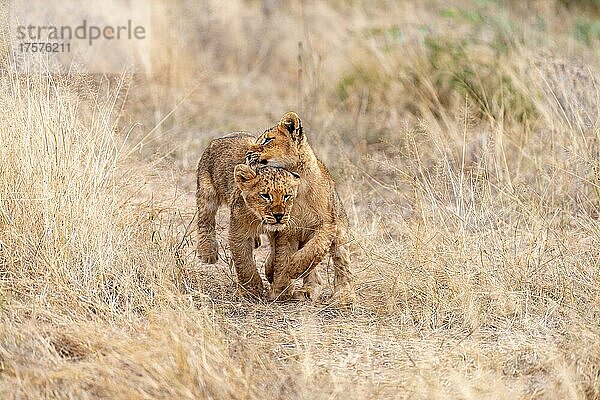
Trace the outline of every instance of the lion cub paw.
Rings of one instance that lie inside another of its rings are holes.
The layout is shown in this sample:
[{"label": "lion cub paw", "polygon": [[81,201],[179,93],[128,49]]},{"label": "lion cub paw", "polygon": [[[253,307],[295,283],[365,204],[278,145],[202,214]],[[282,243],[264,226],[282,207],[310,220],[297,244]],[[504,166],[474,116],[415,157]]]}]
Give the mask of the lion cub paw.
[{"label": "lion cub paw", "polygon": [[198,244],[197,252],[198,256],[203,263],[210,264],[215,264],[218,260],[218,245],[216,240],[211,241],[207,241]]},{"label": "lion cub paw", "polygon": [[272,302],[276,301],[280,302],[289,300],[296,299],[296,293],[291,286],[286,288],[282,292],[281,290],[277,290],[273,287],[269,291],[267,296],[268,300]]},{"label": "lion cub paw", "polygon": [[285,301],[289,300],[302,301],[310,300],[312,302],[316,302],[321,300],[322,295],[323,291],[321,285],[311,285],[309,286],[305,286],[299,289],[295,289],[289,288],[282,292],[277,292],[272,289],[269,291],[268,296],[269,301]]},{"label": "lion cub paw", "polygon": [[254,300],[252,301],[260,300],[264,300],[264,290],[262,285],[241,285],[237,287],[236,294],[237,298],[244,298],[248,300]]},{"label": "lion cub paw", "polygon": [[300,300],[309,300],[314,303],[319,301],[322,299],[323,291],[323,286],[320,284],[313,284],[315,283],[309,285],[305,285],[299,290],[294,293],[295,297]]},{"label": "lion cub paw", "polygon": [[331,299],[333,303],[334,303],[340,306],[349,306],[357,302],[358,299],[353,287],[350,283],[346,283],[337,287],[336,287]]}]

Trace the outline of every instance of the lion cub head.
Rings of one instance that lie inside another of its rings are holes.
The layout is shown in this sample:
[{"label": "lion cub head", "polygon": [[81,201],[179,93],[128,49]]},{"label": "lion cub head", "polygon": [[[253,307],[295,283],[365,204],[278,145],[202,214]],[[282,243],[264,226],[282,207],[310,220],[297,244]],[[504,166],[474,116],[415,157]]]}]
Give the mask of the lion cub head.
[{"label": "lion cub head", "polygon": [[287,168],[295,166],[299,161],[300,154],[299,147],[305,140],[305,136],[303,130],[300,119],[296,113],[289,112],[284,115],[276,126],[265,131],[249,149],[246,155],[246,162],[250,165],[259,164]]},{"label": "lion cub head", "polygon": [[290,220],[290,213],[300,182],[300,176],[282,168],[266,166],[254,168],[244,164],[238,164],[234,170],[234,179],[248,208],[259,217],[265,229],[274,231],[283,229]]}]

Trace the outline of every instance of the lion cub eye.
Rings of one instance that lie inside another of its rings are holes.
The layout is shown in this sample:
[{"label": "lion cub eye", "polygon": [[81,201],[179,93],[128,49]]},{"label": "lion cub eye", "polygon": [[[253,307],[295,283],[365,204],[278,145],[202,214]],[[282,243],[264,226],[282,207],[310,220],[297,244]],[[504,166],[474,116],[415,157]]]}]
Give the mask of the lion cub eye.
[{"label": "lion cub eye", "polygon": [[287,194],[283,196],[283,201],[286,202],[290,199],[291,199],[292,196],[288,194]]},{"label": "lion cub eye", "polygon": [[265,200],[270,202],[271,200],[272,202],[272,196],[270,194],[266,193],[261,193],[260,196]]},{"label": "lion cub eye", "polygon": [[272,137],[267,137],[262,141],[261,145],[265,146],[266,145],[273,141],[275,139]]}]

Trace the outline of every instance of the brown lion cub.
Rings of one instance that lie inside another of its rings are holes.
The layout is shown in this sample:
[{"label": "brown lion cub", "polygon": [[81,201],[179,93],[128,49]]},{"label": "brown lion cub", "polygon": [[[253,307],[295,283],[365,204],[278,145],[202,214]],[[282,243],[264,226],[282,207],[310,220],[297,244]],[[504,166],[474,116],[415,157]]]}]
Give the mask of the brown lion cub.
[{"label": "brown lion cub", "polygon": [[281,167],[299,174],[301,179],[297,197],[291,216],[291,222],[287,229],[269,235],[272,249],[278,249],[273,256],[273,250],[266,266],[266,275],[272,283],[271,297],[280,299],[292,296],[290,281],[310,272],[329,251],[332,257],[335,272],[334,283],[336,295],[341,301],[350,302],[354,300],[354,294],[350,285],[349,256],[347,247],[348,239],[348,220],[342,204],[335,189],[335,184],[327,168],[315,155],[304,133],[300,118],[293,112],[287,112],[276,126],[265,131],[252,145],[246,155],[247,164],[260,164]]},{"label": "brown lion cub", "polygon": [[301,178],[296,174],[277,167],[260,166],[255,168],[237,162],[244,159],[244,155],[254,138],[246,133],[237,133],[226,137],[213,140],[203,154],[199,162],[197,172],[198,241],[198,253],[203,262],[214,263],[218,260],[218,248],[215,236],[215,216],[220,204],[228,204],[230,208],[229,242],[239,283],[251,294],[258,297],[262,296],[263,284],[257,270],[253,255],[253,250],[258,237],[261,233],[278,231],[284,229],[290,220],[290,212]]}]

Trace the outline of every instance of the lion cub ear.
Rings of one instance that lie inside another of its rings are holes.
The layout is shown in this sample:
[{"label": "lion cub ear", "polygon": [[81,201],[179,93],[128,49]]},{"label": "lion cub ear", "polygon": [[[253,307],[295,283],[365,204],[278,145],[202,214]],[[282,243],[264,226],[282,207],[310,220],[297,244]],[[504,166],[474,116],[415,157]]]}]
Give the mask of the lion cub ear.
[{"label": "lion cub ear", "polygon": [[238,187],[241,189],[252,187],[254,185],[254,181],[257,177],[257,174],[255,170],[249,166],[245,164],[237,164],[234,169],[234,179]]},{"label": "lion cub ear", "polygon": [[289,133],[293,141],[298,141],[302,140],[303,136],[303,130],[299,116],[294,112],[288,112],[282,117],[278,125],[278,127],[281,131]]}]

